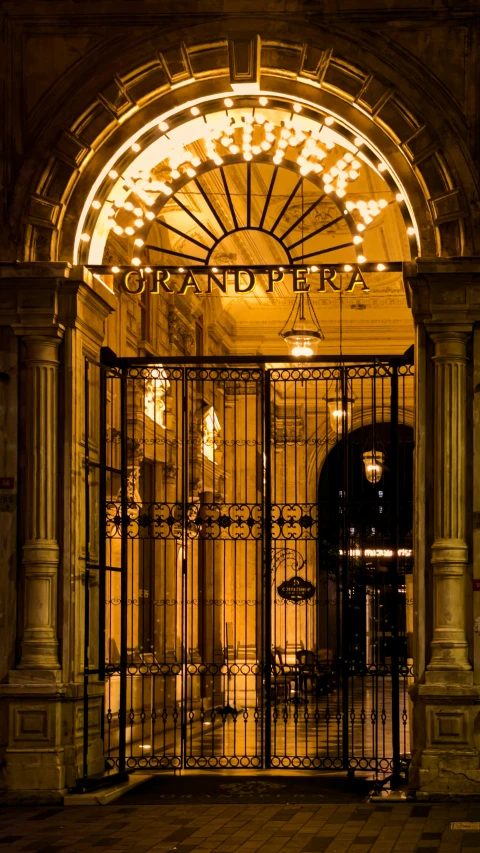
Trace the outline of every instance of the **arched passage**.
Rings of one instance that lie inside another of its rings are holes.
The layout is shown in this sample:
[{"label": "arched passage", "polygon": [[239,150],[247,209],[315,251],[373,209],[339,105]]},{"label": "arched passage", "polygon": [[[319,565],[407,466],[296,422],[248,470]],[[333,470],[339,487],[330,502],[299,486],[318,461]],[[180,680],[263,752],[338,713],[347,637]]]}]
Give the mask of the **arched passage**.
[{"label": "arched passage", "polygon": [[[84,592],[74,571],[97,555],[87,536],[97,534],[95,509],[85,536],[70,522],[82,500],[84,446],[88,445],[92,470],[98,462],[98,410],[81,411],[83,355],[96,357],[104,339],[117,354],[151,359],[168,351],[177,355],[271,352],[272,337],[260,338],[262,323],[251,322],[259,303],[231,295],[214,297],[202,313],[196,300],[166,301],[153,313],[146,297],[137,301],[119,293],[114,282],[81,271],[94,244],[99,248],[101,227],[96,224],[117,185],[109,172],[131,168],[149,133],[155,144],[163,122],[187,126],[183,113],[230,100],[250,108],[252,99],[267,98],[284,110],[286,104],[300,104],[304,115],[315,113],[350,142],[361,139],[374,165],[382,164],[407,213],[406,227],[415,229],[416,247],[397,229],[398,260],[405,260],[410,299],[418,322],[416,349],[420,370],[417,493],[418,602],[427,611],[423,586],[430,583],[437,610],[425,620],[420,608],[417,619],[417,662],[420,681],[432,635],[433,665],[428,676],[435,689],[422,695],[435,724],[433,734],[420,723],[418,757],[427,739],[434,750],[456,750],[453,730],[470,731],[474,693],[468,656],[473,638],[462,603],[466,579],[467,532],[466,459],[467,410],[472,396],[464,373],[475,310],[475,265],[429,264],[428,260],[476,256],[476,175],[468,145],[468,125],[459,107],[424,65],[375,34],[258,17],[238,33],[238,21],[225,17],[179,29],[178,21],[157,32],[127,32],[102,47],[93,46],[40,100],[29,116],[30,147],[10,195],[9,230],[3,233],[2,258],[29,264],[4,272],[9,288],[8,321],[21,336],[27,375],[22,427],[29,459],[48,461],[40,495],[34,465],[27,474],[23,506],[33,507],[24,547],[25,613],[37,615],[25,630],[20,668],[63,669],[64,680],[80,684],[84,662],[74,640],[83,630],[79,608]],[[369,309],[362,298],[351,299],[349,340],[344,300],[337,299],[330,354],[358,351],[358,328],[370,329],[368,343],[377,351],[393,337],[403,299],[403,282],[384,281],[383,297],[393,324],[365,322]],[[234,251],[234,239],[247,251],[264,252],[260,226],[256,245],[247,226],[222,237],[215,231],[207,249],[218,247],[219,264]],[[54,750],[58,763],[47,784],[59,791],[64,781],[61,701],[47,705],[56,714]],[[104,232],[100,255],[109,268],[134,258],[129,245]],[[278,237],[305,260],[305,235],[285,235],[292,223],[299,231],[307,208],[300,205]],[[100,724],[89,733],[87,721],[83,760],[102,770]],[[461,707],[454,722],[444,725],[448,694],[441,686],[450,678]],[[146,243],[147,227],[139,213],[140,225],[111,217],[128,236]],[[80,772],[78,734],[69,728],[70,779]],[[206,412],[214,426],[209,442],[216,442],[215,412],[205,398],[195,410],[199,424]],[[164,488],[173,490],[176,474],[173,459],[163,459]],[[266,153],[251,163],[254,179],[273,166]],[[207,197],[218,176],[208,167],[198,179]],[[452,374],[456,381],[433,384],[430,356],[434,351],[440,378]],[[266,302],[273,329],[279,325],[279,302]],[[396,353],[412,338],[412,326],[393,340]],[[207,543],[201,552],[205,577],[215,552]],[[426,494],[435,499],[435,525],[424,513]],[[134,496],[139,459],[138,453],[128,471]],[[134,449],[143,440],[127,410]],[[45,605],[38,614],[33,604],[40,581]],[[304,183],[312,197],[321,187],[307,173]],[[172,195],[192,194],[187,183],[179,179]],[[150,211],[164,221],[166,206],[156,200]],[[409,267],[410,249],[421,254],[426,263]],[[351,236],[360,236],[343,213],[340,225]],[[93,718],[101,712],[100,688],[95,687]],[[281,244],[270,237],[266,252],[272,257]],[[437,433],[426,412],[435,401]],[[13,748],[8,767],[14,766],[17,725],[11,735]],[[240,172],[236,152],[224,167]],[[425,765],[419,771],[428,782],[436,773]],[[172,243],[160,240],[160,250],[176,251]],[[39,512],[44,494],[48,496],[48,513]],[[241,300],[251,313],[236,313]],[[433,541],[434,569],[430,570],[429,555]],[[472,762],[478,758],[467,735]],[[62,594],[62,607],[57,609],[56,590]],[[445,590],[459,606],[450,608]],[[321,323],[328,328],[328,306]],[[229,649],[229,630],[221,640]],[[51,436],[63,436],[58,448]],[[217,645],[221,634],[213,621]],[[104,321],[113,308],[114,321]]]}]

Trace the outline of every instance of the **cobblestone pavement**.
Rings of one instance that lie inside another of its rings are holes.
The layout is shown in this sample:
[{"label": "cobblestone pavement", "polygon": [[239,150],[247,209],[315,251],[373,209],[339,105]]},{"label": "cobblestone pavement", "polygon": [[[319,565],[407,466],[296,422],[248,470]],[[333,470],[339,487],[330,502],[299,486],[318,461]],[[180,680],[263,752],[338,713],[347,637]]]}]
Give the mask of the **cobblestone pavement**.
[{"label": "cobblestone pavement", "polygon": [[244,851],[311,853],[386,853],[390,851],[429,853],[480,853],[480,832],[451,830],[450,821],[479,821],[480,804],[459,805],[369,804],[333,805],[247,805],[235,804],[206,806],[177,804],[173,805],[129,807],[114,806],[30,807],[5,807],[0,813],[0,851],[34,851],[38,853],[53,853],[57,851],[124,851],[128,853],[143,853],[147,851],[172,851],[183,853],[198,851],[215,851],[221,853]]}]

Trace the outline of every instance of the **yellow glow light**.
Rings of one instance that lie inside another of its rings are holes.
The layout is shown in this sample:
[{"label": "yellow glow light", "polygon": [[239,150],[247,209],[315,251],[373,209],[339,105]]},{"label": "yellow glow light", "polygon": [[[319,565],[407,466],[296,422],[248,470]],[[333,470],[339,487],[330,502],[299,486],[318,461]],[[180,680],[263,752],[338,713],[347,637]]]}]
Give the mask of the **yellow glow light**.
[{"label": "yellow glow light", "polygon": [[335,119],[331,116],[327,116],[324,121],[325,125],[330,126],[332,126],[334,123]]},{"label": "yellow glow light", "polygon": [[366,257],[362,255],[360,255],[357,257],[358,263],[362,264],[366,262]]},{"label": "yellow glow light", "polygon": [[134,224],[137,228],[141,228],[144,224],[143,220],[138,218],[134,220]]},{"label": "yellow glow light", "polygon": [[90,235],[86,233],[82,233],[81,238],[82,241],[86,243],[88,243],[90,240]]},{"label": "yellow glow light", "polygon": [[132,260],[132,265],[136,266],[140,266],[141,262],[141,260],[137,257],[133,257]]},{"label": "yellow glow light", "polygon": [[224,105],[228,108],[234,107],[233,106],[233,100],[230,98],[226,98],[224,101]]},{"label": "yellow glow light", "polygon": [[108,173],[110,178],[114,179],[118,178],[118,172],[115,170],[113,169]]},{"label": "yellow glow light", "polygon": [[158,124],[158,128],[162,131],[165,132],[169,130],[169,126],[167,122],[163,121]]},{"label": "yellow glow light", "polygon": [[[415,229],[414,227],[410,226],[407,229],[407,233],[409,236],[413,236],[416,234]],[[83,240],[83,236],[82,234],[82,238]]]},{"label": "yellow glow light", "polygon": [[296,103],[293,105],[293,109],[296,113],[300,113],[302,111],[302,107],[300,104]]},{"label": "yellow glow light", "polygon": [[259,103],[263,106],[265,106],[268,104],[268,100],[266,97],[262,97],[259,99]]},{"label": "yellow glow light", "polygon": [[377,265],[377,270],[380,271],[384,271],[386,268],[384,264],[380,263],[378,264]]},{"label": "yellow glow light", "polygon": [[131,150],[135,152],[139,152],[141,150],[141,146],[137,143],[133,143],[131,146]]},{"label": "yellow glow light", "polygon": [[114,273],[118,273],[120,272],[120,268],[117,266],[112,266],[111,268],[111,272]]},{"label": "yellow glow light", "polygon": [[92,208],[96,209],[100,209],[101,207],[101,202],[97,200],[94,200],[92,203]]},{"label": "yellow glow light", "polygon": [[191,108],[191,114],[194,116],[198,116],[200,113],[200,111],[198,107],[195,106]]}]

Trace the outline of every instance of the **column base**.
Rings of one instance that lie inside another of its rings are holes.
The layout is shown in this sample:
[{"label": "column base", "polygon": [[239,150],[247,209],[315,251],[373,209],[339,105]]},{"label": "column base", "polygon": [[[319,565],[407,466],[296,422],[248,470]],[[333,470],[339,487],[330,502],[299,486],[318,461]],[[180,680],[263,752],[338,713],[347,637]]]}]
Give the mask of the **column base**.
[{"label": "column base", "polygon": [[[0,778],[0,789],[3,801],[11,803],[61,803],[67,790],[75,788],[78,779],[84,776],[83,755],[83,683],[62,683],[59,671],[39,671],[15,670],[10,673],[10,683],[0,685],[0,698],[8,703],[8,741],[3,769]],[[104,773],[105,761],[103,754],[102,719],[103,683],[99,682],[91,690],[89,704],[88,776]]]},{"label": "column base", "polygon": [[[480,710],[480,686],[471,684],[472,675],[461,672],[456,683],[452,683],[452,672],[447,672],[443,682],[420,684],[413,687],[411,694],[414,703],[415,749],[412,763],[409,769],[409,787],[414,790],[417,799],[453,799],[463,797],[480,798],[480,743],[476,743],[475,720]],[[428,673],[431,679],[434,673]]]}]

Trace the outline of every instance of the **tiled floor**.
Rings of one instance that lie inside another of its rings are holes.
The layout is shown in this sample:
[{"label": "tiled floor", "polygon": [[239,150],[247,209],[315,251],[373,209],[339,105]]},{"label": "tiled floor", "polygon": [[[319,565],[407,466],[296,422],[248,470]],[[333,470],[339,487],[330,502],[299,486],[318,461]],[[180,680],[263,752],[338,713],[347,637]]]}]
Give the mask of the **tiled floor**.
[{"label": "tiled floor", "polygon": [[53,853],[57,851],[123,851],[127,853],[143,853],[147,851],[175,851],[179,853],[192,853],[196,851],[276,853],[281,850],[296,853],[412,853],[480,853],[480,832],[450,830],[449,821],[474,821],[480,818],[480,804],[458,805],[383,804],[321,805],[246,805],[236,804],[207,806],[191,805],[123,807],[116,805],[106,806],[58,808],[11,807],[0,812],[0,851],[31,851],[35,853]]}]

